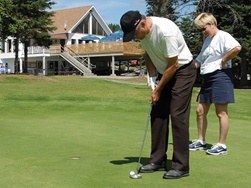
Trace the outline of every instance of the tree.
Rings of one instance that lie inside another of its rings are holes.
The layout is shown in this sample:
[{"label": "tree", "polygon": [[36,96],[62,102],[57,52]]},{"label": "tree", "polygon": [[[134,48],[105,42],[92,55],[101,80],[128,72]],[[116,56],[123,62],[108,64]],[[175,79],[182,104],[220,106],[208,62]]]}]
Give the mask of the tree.
[{"label": "tree", "polygon": [[173,6],[175,2],[178,2],[174,0],[146,0],[147,6],[147,16],[153,16],[164,17],[169,19],[175,21],[177,18],[176,14],[174,10],[175,10]]},{"label": "tree", "polygon": [[112,31],[113,32],[120,30],[121,30],[121,28],[119,24],[108,24],[108,26]]},{"label": "tree", "polygon": [[[0,37],[1,39],[5,39],[6,38],[5,34],[8,32],[9,28],[6,26],[8,26],[13,23],[11,11],[12,11],[12,0],[7,0],[3,1],[1,0],[0,3]],[[8,23],[8,25],[5,24]]]},{"label": "tree", "polygon": [[50,32],[56,29],[56,28],[52,26],[53,22],[52,22],[51,18],[54,14],[54,12],[50,12],[46,11],[46,9],[50,9],[53,4],[55,4],[55,2],[51,2],[48,0],[22,0],[26,3],[23,3],[22,6],[21,11],[25,14],[28,25],[27,23],[25,30],[23,32],[22,36],[21,41],[24,45],[24,52],[25,56],[24,61],[24,73],[28,73],[27,64],[28,66],[28,46],[30,42],[30,39],[35,39],[38,45],[45,46],[47,47],[52,44],[52,40],[49,34],[49,32]]},{"label": "tree", "polygon": [[[51,18],[54,14],[54,12],[47,12],[46,10],[52,8],[50,7],[56,3],[49,0],[7,0],[3,1],[0,1],[0,6],[3,10],[0,14],[1,20],[3,24],[1,32],[1,38],[5,39],[9,36],[15,37],[15,70],[18,63],[18,48],[19,40],[24,43],[25,48],[24,49],[25,58],[24,63],[24,73],[28,73],[27,67],[28,57],[27,53],[28,51],[28,46],[30,39],[35,39],[39,45],[48,46],[53,42],[50,37],[49,32],[55,30],[56,28],[52,26],[53,22],[52,22]],[[15,14],[12,13],[15,12]]]},{"label": "tree", "polygon": [[[18,43],[19,39],[17,35],[17,31],[23,26],[23,24],[22,20],[19,19],[18,13],[16,11],[18,4],[16,4],[11,0],[6,0],[4,1],[0,1],[1,13],[0,11],[1,23],[1,39],[4,40],[9,36],[11,36],[15,37],[14,45],[15,47],[15,71],[13,72],[16,72],[18,61]],[[12,12],[16,12],[15,16],[13,16]]]}]

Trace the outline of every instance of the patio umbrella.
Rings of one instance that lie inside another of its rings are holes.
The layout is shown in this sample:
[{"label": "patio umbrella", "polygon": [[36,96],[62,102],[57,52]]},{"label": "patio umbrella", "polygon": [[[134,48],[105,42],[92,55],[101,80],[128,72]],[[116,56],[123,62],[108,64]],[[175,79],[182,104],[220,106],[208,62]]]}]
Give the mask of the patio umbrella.
[{"label": "patio umbrella", "polygon": [[109,42],[122,41],[123,39],[123,31],[121,30],[117,30],[119,31],[116,31],[100,39],[100,42]]},{"label": "patio umbrella", "polygon": [[90,34],[81,38],[83,39],[81,40],[85,41],[89,41],[100,40],[100,38],[94,35]]}]

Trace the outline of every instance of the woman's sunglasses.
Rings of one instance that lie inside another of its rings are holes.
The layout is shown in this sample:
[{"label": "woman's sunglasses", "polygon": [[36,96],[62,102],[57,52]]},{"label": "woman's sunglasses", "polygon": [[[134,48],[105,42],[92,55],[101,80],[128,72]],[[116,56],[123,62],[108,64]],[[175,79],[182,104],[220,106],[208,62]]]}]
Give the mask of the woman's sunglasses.
[{"label": "woman's sunglasses", "polygon": [[207,24],[202,28],[199,28],[200,31],[204,31],[208,28],[205,26],[210,25],[212,24],[209,23]]}]

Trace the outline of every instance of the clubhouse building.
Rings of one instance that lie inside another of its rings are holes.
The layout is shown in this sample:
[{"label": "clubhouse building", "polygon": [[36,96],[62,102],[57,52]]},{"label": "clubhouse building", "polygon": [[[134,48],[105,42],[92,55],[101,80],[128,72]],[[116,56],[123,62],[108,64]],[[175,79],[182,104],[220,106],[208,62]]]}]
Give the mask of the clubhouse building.
[{"label": "clubhouse building", "polygon": [[[56,10],[53,19],[54,25],[57,29],[52,33],[50,33],[54,43],[48,48],[37,45],[35,40],[31,40],[28,49],[28,73],[32,74],[53,75],[62,75],[79,74],[84,76],[93,75],[107,75],[116,76],[114,62],[119,62],[133,60],[139,61],[142,56],[143,52],[138,42],[132,42],[122,43],[121,34],[109,41],[101,40],[108,36],[114,36],[117,32],[113,33],[98,12],[95,7],[91,5],[92,6],[86,6],[60,10]],[[20,41],[19,46],[19,56],[18,63],[15,65],[15,59],[14,38],[10,37],[0,43],[0,74],[7,73],[23,73],[24,51],[24,46]]]}]

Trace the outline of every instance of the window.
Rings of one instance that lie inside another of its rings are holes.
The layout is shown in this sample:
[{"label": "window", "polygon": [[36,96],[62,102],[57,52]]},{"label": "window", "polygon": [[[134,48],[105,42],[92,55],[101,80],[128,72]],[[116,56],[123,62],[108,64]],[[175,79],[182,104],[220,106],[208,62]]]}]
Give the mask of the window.
[{"label": "window", "polygon": [[[73,30],[73,33],[80,33],[89,34],[89,24],[90,14]],[[96,19],[94,18],[96,17],[92,16],[92,34],[97,35],[106,35],[105,31],[103,29]]]},{"label": "window", "polygon": [[105,32],[104,31],[98,22],[94,17],[93,15],[92,20],[92,33],[96,35],[105,35]]},{"label": "window", "polygon": [[88,34],[89,22],[89,21],[90,16],[89,15],[84,19],[83,24],[83,33]]}]

